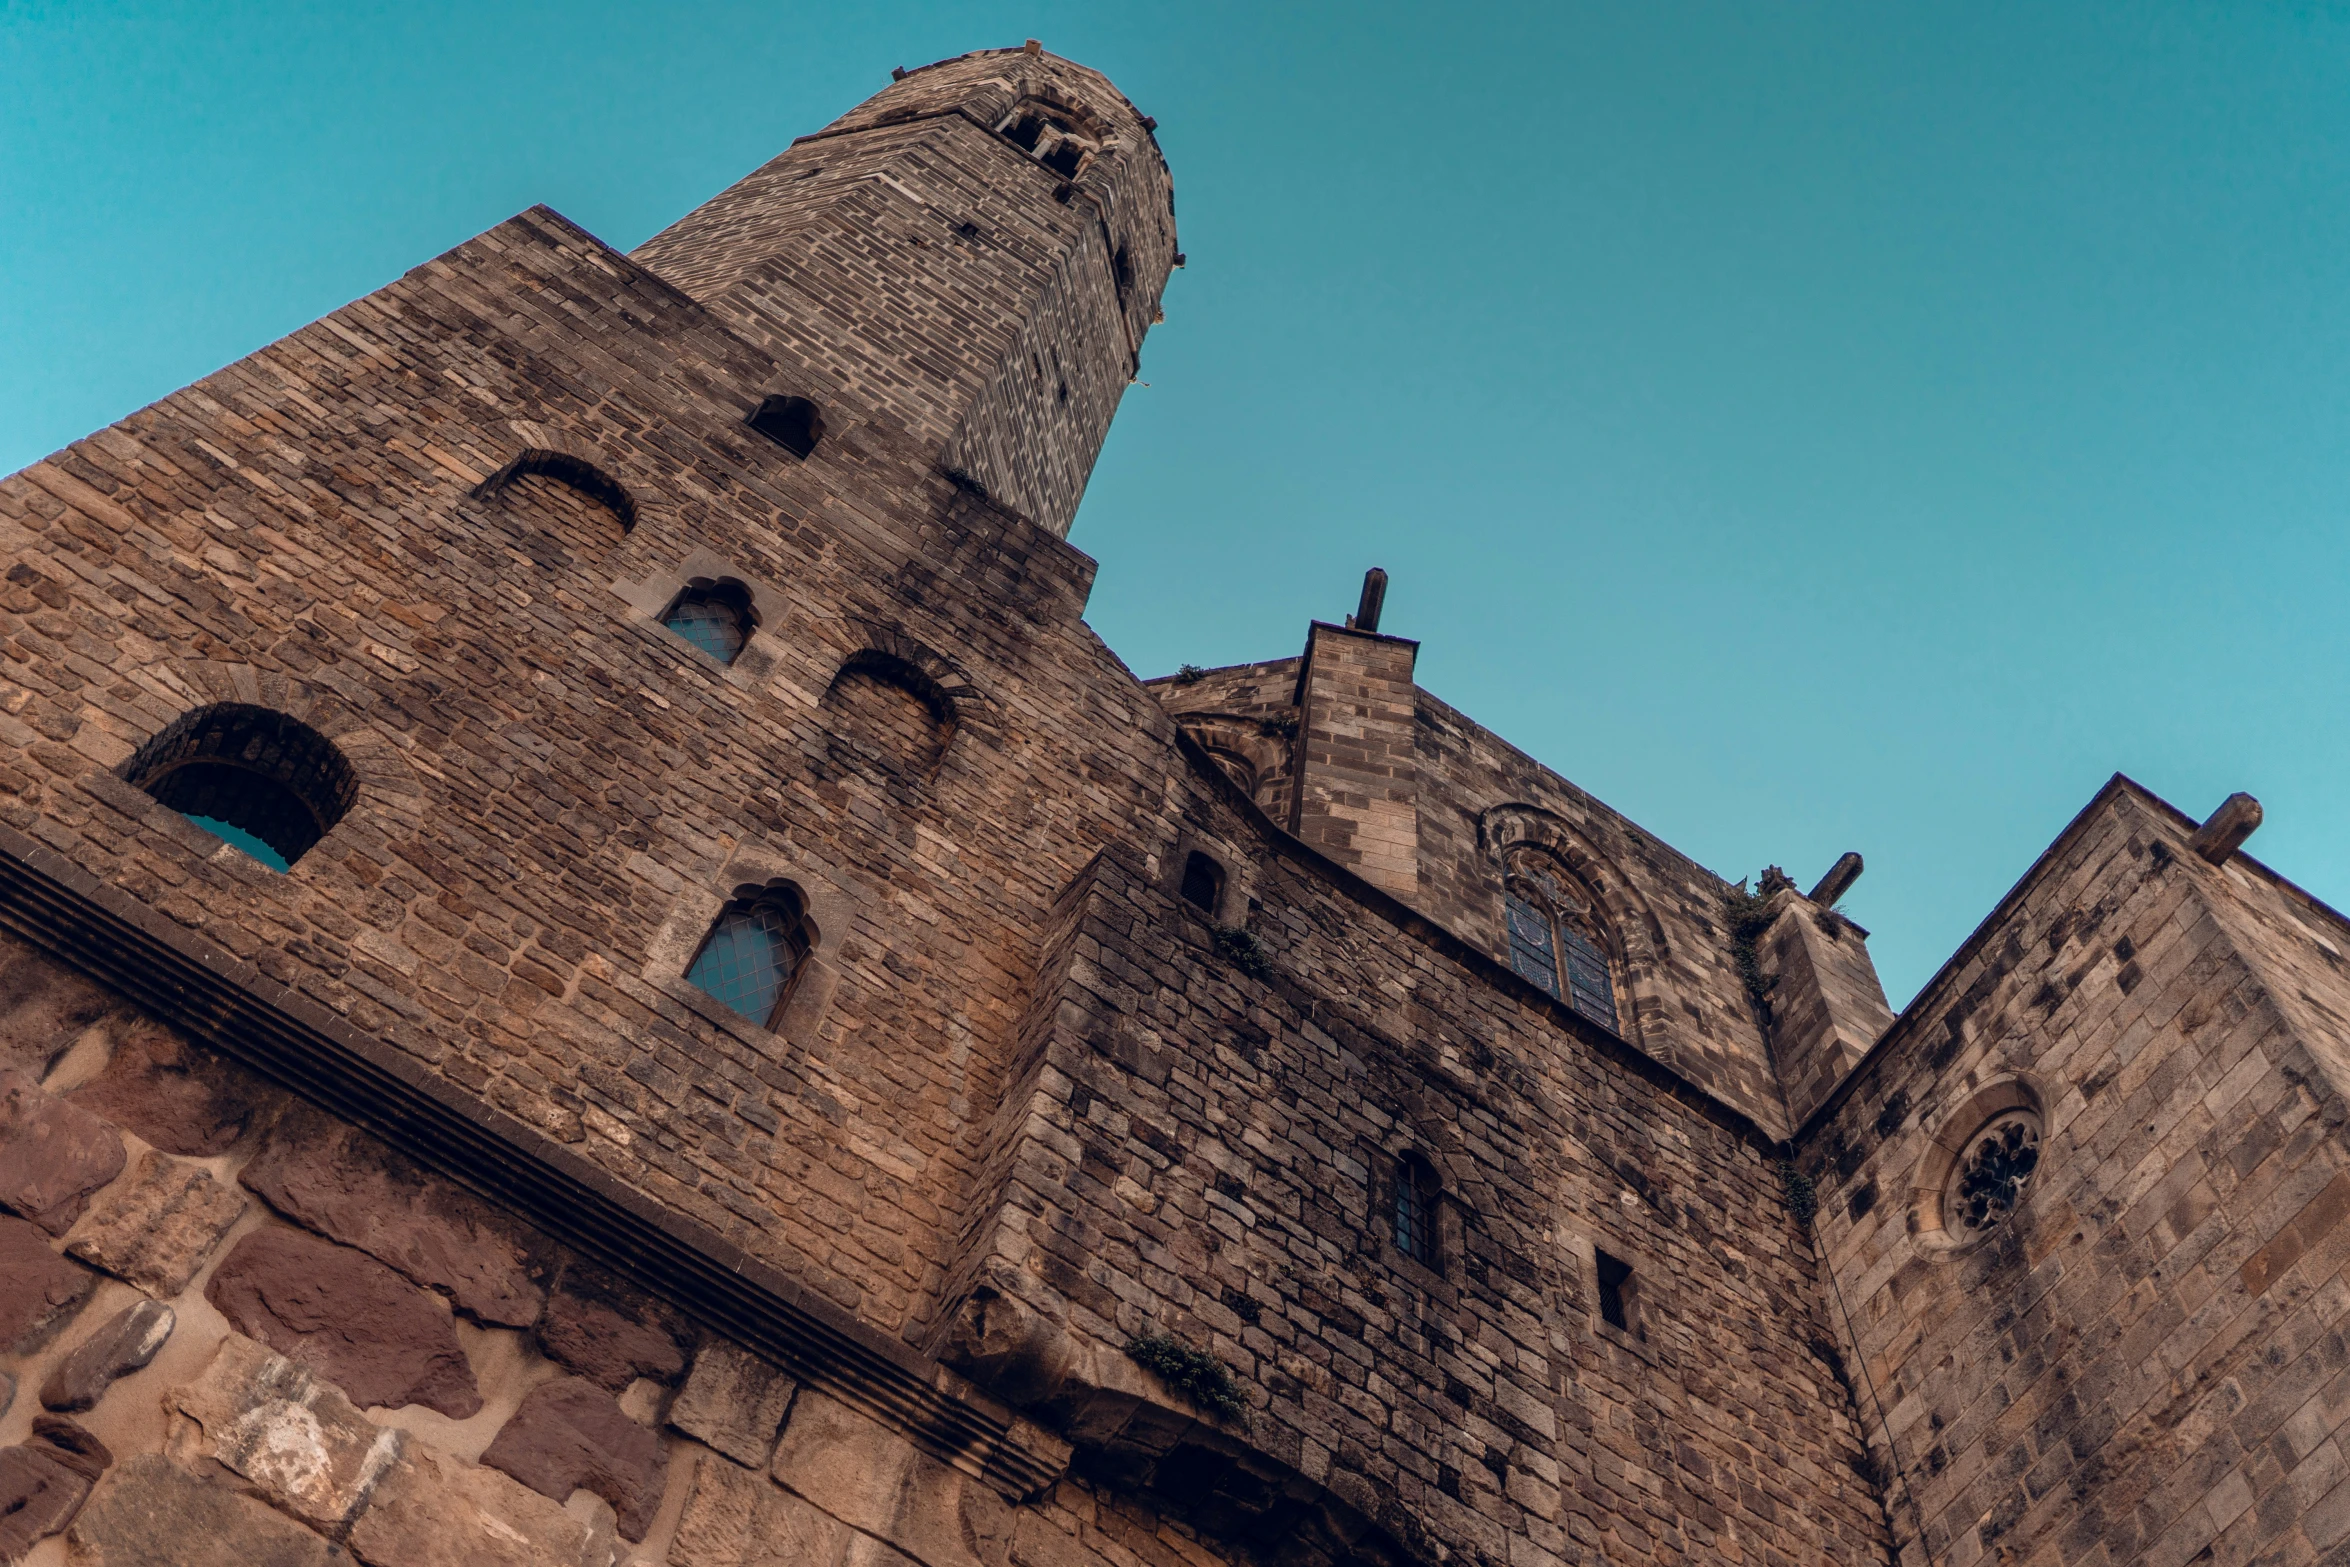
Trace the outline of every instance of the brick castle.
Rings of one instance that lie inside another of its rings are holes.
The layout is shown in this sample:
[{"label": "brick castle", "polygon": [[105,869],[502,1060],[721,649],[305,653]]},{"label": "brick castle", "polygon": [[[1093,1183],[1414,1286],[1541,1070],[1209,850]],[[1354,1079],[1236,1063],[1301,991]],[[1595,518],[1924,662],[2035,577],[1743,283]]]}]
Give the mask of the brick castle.
[{"label": "brick castle", "polygon": [[1381,627],[1382,576],[1287,659],[1138,681],[1082,621],[1094,563],[1062,541],[1179,251],[1156,129],[1104,77],[1029,45],[917,69],[626,255],[537,208],[0,485],[0,1562],[191,1567],[612,1567],[1557,1567],[1561,1563],[2298,1564],[2348,1561],[2350,936],[2342,917],[2239,851],[2260,812],[2242,795],[2199,822],[2117,776],[1898,1017],[1837,899],[1860,866],[1728,883],[1416,686],[1413,642]]}]

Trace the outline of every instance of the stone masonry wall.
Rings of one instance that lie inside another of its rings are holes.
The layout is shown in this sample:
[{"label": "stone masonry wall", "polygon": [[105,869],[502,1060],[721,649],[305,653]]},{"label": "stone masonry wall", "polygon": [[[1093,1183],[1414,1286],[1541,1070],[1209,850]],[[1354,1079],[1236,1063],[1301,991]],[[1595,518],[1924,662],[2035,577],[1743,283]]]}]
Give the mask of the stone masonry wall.
[{"label": "stone masonry wall", "polygon": [[[1895,1474],[1892,1507],[1905,1561],[2139,1563],[2334,1561],[2350,1538],[2350,1493],[2340,1447],[2350,1366],[2341,1317],[2350,1305],[2350,1189],[2338,1028],[2349,1011],[2341,922],[2241,858],[2217,870],[2186,852],[2191,823],[2119,780],[2073,825],[1954,964],[1925,991],[1810,1140],[1824,1246],[1865,1379],[1871,1440]],[[1939,1219],[1939,1172],[1989,1108],[2027,1095],[2047,1119],[2040,1164],[2016,1214],[1984,1239],[1957,1245]]]}]

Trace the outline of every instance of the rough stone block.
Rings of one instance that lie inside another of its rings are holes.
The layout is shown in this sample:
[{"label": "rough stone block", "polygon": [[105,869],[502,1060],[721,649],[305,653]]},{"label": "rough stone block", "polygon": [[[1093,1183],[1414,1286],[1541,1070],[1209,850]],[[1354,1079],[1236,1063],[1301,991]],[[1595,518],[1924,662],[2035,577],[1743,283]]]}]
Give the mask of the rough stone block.
[{"label": "rough stone block", "polygon": [[127,1157],[120,1137],[110,1125],[80,1108],[46,1093],[22,1072],[0,1071],[0,1205],[34,1222],[53,1235],[61,1235],[78,1219],[91,1194],[120,1174]]},{"label": "rough stone block", "polygon": [[166,1299],[185,1289],[225,1234],[245,1212],[249,1200],[199,1166],[150,1149],[127,1176],[104,1190],[69,1234],[68,1253]]},{"label": "rough stone block", "polygon": [[420,1404],[461,1420],[480,1410],[482,1400],[446,1309],[439,1302],[362,1252],[289,1230],[262,1228],[244,1237],[215,1271],[205,1294],[238,1331],[317,1371],[363,1407]]},{"label": "rough stone block", "polygon": [[482,1463],[502,1470],[543,1495],[560,1502],[582,1487],[612,1503],[624,1538],[640,1540],[659,1507],[667,1465],[657,1436],[625,1415],[611,1396],[582,1378],[562,1378],[534,1389],[484,1452]]},{"label": "rough stone block", "polygon": [[172,1392],[171,1403],[201,1430],[200,1451],[241,1476],[275,1506],[331,1534],[347,1523],[367,1502],[380,1477],[398,1462],[406,1441],[403,1431],[372,1425],[339,1391],[304,1368],[244,1336],[227,1336],[198,1380]]},{"label": "rough stone block", "polygon": [[68,1536],[74,1567],[326,1567],[335,1557],[324,1539],[261,1502],[188,1474],[158,1455],[131,1458],[111,1471],[72,1525]]},{"label": "rough stone block", "polygon": [[[717,1456],[701,1458],[667,1558],[673,1567],[838,1567],[845,1559],[854,1533],[846,1525],[823,1514],[756,1471],[745,1469]],[[887,1547],[879,1547],[890,1559],[905,1560]]]},{"label": "rough stone block", "polygon": [[588,1567],[592,1562],[592,1528],[559,1504],[495,1470],[467,1464],[420,1444],[411,1444],[404,1458],[387,1472],[347,1538],[353,1554],[370,1567]]},{"label": "rough stone block", "polygon": [[930,1567],[1002,1567],[1012,1535],[1011,1509],[992,1489],[913,1447],[901,1436],[823,1394],[810,1391],[800,1395],[770,1469],[776,1480],[803,1496],[821,1499],[827,1512],[886,1541]]},{"label": "rough stone block", "polygon": [[43,1417],[36,1419],[29,1442],[0,1450],[0,1562],[15,1563],[35,1544],[64,1530],[73,1520],[113,1457],[97,1438],[70,1421]]},{"label": "rough stone block", "polygon": [[794,1380],[764,1361],[733,1344],[721,1342],[708,1345],[698,1357],[685,1386],[670,1411],[669,1424],[739,1462],[757,1469],[766,1463],[797,1385]]},{"label": "rough stone block", "polygon": [[256,1079],[215,1053],[192,1044],[161,1024],[143,1023],[125,1031],[102,1074],[70,1095],[71,1102],[137,1134],[151,1145],[180,1156],[207,1157],[227,1151],[242,1133],[264,1092]]},{"label": "rough stone block", "polygon": [[152,1300],[140,1300],[110,1318],[54,1367],[39,1393],[44,1407],[56,1412],[73,1412],[91,1409],[115,1381],[148,1365],[170,1337],[177,1319],[172,1309]]},{"label": "rough stone block", "polygon": [[431,1175],[360,1131],[304,1108],[274,1130],[268,1146],[241,1172],[241,1181],[282,1214],[332,1239],[367,1252],[419,1284],[447,1293],[460,1309],[486,1323],[526,1328],[536,1321],[545,1302],[546,1244],[519,1224],[438,1176]]},{"label": "rough stone block", "polygon": [[671,1384],[686,1367],[681,1326],[664,1310],[595,1269],[576,1263],[567,1268],[538,1328],[539,1340],[547,1355],[610,1392],[619,1393],[639,1376]]},{"label": "rough stone block", "polygon": [[17,1068],[37,1080],[72,1043],[90,1027],[123,1009],[120,999],[40,951],[9,936],[0,936],[0,1068]]},{"label": "rough stone block", "polygon": [[7,1282],[0,1290],[0,1352],[22,1354],[34,1348],[86,1301],[96,1282],[95,1276],[52,1250],[46,1237],[28,1221],[0,1216],[0,1279]]}]

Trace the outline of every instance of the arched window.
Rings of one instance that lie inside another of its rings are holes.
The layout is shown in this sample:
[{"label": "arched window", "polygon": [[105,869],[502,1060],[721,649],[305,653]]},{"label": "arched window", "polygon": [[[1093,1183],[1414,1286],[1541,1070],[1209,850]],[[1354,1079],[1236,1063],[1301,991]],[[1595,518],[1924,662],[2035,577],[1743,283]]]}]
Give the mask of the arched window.
[{"label": "arched window", "polygon": [[227,702],[185,713],[138,750],[121,772],[126,781],[275,870],[286,871],[344,816],[357,794],[356,778],[342,752],[312,728],[280,712],[247,704]]},{"label": "arched window", "polygon": [[1039,100],[1023,99],[998,127],[999,134],[1065,179],[1074,179],[1088,156],[1099,152],[1102,137],[1080,112]]},{"label": "arched window", "polygon": [[687,971],[688,982],[756,1025],[771,1029],[813,943],[801,897],[788,883],[762,887],[742,887],[721,911]]},{"label": "arched window", "polygon": [[1412,1152],[1399,1156],[1394,1167],[1391,1205],[1392,1239],[1395,1251],[1435,1271],[1439,1266],[1437,1211],[1441,1188],[1432,1166],[1422,1157]]},{"label": "arched window", "polygon": [[739,581],[696,579],[684,589],[663,616],[666,628],[723,663],[732,664],[742,651],[757,622],[747,589]]},{"label": "arched window", "polygon": [[809,457],[823,437],[825,428],[821,412],[815,403],[804,397],[778,394],[765,397],[747,420],[751,427],[803,460]]},{"label": "arched window", "polygon": [[1545,856],[1523,853],[1512,860],[1505,882],[1505,908],[1511,964],[1518,973],[1611,1031],[1618,1027],[1607,938],[1595,918],[1590,903]]},{"label": "arched window", "polygon": [[1193,850],[1186,862],[1180,894],[1185,900],[1209,915],[1214,917],[1220,904],[1225,880],[1224,872],[1213,858],[1201,851]]}]

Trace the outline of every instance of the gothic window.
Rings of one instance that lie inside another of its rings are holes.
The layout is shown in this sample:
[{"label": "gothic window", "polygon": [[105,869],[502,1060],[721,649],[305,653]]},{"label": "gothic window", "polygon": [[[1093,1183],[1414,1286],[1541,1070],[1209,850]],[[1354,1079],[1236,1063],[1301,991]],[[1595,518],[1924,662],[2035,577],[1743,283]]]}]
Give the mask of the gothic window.
[{"label": "gothic window", "polygon": [[1527,853],[1514,859],[1505,882],[1505,913],[1510,961],[1515,971],[1587,1017],[1613,1031],[1618,1027],[1608,943],[1589,903],[1546,858]]},{"label": "gothic window", "polygon": [[763,888],[741,888],[719,915],[686,973],[691,984],[756,1025],[771,1028],[812,944],[799,894],[786,884]]},{"label": "gothic window", "polygon": [[824,420],[816,404],[804,397],[788,395],[772,395],[765,398],[746,420],[752,428],[803,460],[810,456],[825,433]]},{"label": "gothic window", "polygon": [[1391,1208],[1392,1242],[1397,1252],[1433,1270],[1438,1267],[1437,1210],[1440,1187],[1432,1167],[1421,1156],[1407,1153],[1398,1158],[1394,1168]]},{"label": "gothic window", "polygon": [[1634,1333],[1634,1274],[1630,1264],[1603,1250],[1595,1249],[1595,1268],[1598,1310],[1602,1321],[1621,1331]]},{"label": "gothic window", "polygon": [[1080,117],[1063,108],[1033,100],[1022,100],[999,126],[999,133],[1024,152],[1066,179],[1074,179],[1087,155],[1099,152],[1099,138],[1080,123]]},{"label": "gothic window", "polygon": [[1944,1195],[1945,1228],[1962,1237],[1972,1238],[1998,1227],[2019,1205],[2040,1160],[2041,1122],[2032,1109],[2017,1107],[1999,1112],[1968,1138],[1952,1167]]},{"label": "gothic window", "polygon": [[1181,890],[1183,899],[1210,916],[1215,915],[1220,903],[1225,879],[1223,869],[1205,852],[1193,850],[1186,861]]},{"label": "gothic window", "polygon": [[176,720],[143,746],[123,769],[125,781],[276,871],[286,871],[342,818],[357,794],[356,779],[341,752],[318,732],[285,714],[249,704],[227,703],[195,710]]},{"label": "gothic window", "polygon": [[756,623],[748,592],[741,583],[729,579],[713,582],[699,578],[682,591],[663,616],[666,628],[723,663],[732,664],[742,651]]}]

